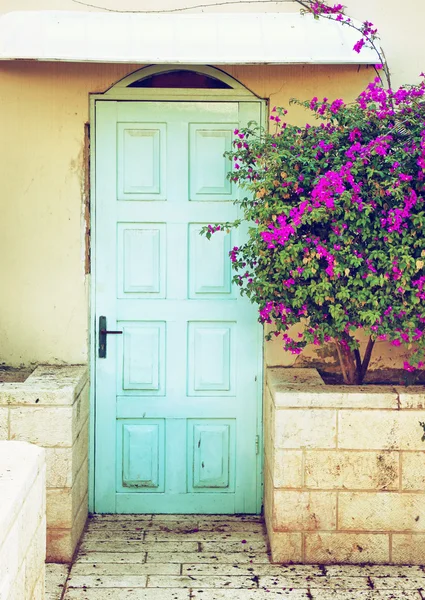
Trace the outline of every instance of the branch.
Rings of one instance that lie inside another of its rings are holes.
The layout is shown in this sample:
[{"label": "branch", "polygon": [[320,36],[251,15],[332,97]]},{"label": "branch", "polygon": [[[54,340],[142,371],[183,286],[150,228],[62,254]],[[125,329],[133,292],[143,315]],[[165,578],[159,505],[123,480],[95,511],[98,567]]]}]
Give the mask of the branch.
[{"label": "branch", "polygon": [[359,384],[363,383],[363,381],[361,377],[362,375],[362,365],[360,353],[359,349],[355,349],[354,352],[355,359],[356,363],[356,369],[358,381]]},{"label": "branch", "polygon": [[361,369],[361,374],[362,382],[365,376],[371,359],[372,353],[375,343],[371,336],[368,341],[368,344],[365,353],[362,366]]},{"label": "branch", "polygon": [[290,3],[294,0],[232,0],[219,2],[215,2],[208,4],[201,4],[190,6],[186,6],[174,8],[157,10],[153,9],[143,10],[135,10],[113,9],[88,3],[81,0],[71,0],[73,3],[87,7],[105,11],[105,12],[122,13],[129,13],[158,14],[182,12],[194,9],[207,8],[221,6],[247,4],[256,4],[260,3],[265,4],[273,3],[274,4]]},{"label": "branch", "polygon": [[[373,38],[364,34],[362,30],[350,21],[341,21],[341,25],[347,26],[359,32],[364,39],[369,43],[372,48],[376,53],[379,61],[383,66],[383,68],[387,82],[389,88],[391,88],[391,75],[386,61],[385,54],[382,49],[380,51],[376,45]],[[293,0],[308,12],[315,14],[312,9],[309,0]],[[316,15],[320,18],[327,18],[325,19],[336,21],[334,14],[322,14]],[[382,83],[382,79],[379,71],[375,68],[376,72]]]}]

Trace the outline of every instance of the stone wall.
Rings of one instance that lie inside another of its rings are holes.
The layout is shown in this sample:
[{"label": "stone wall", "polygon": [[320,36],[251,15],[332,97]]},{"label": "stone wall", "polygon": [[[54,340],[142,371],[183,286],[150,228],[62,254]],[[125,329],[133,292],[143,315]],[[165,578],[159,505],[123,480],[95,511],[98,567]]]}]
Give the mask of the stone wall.
[{"label": "stone wall", "polygon": [[1,600],[44,600],[46,528],[45,479],[46,474],[45,461],[45,453],[41,448],[21,442],[4,442],[0,443],[0,596]]},{"label": "stone wall", "polygon": [[425,421],[425,391],[423,387],[408,388],[369,386],[351,388],[325,385],[316,371],[311,369],[269,369],[267,375],[264,410],[265,436],[265,513],[273,560],[280,563],[368,563],[423,564],[425,560],[425,444],[422,440],[423,430],[418,422]]},{"label": "stone wall", "polygon": [[44,447],[46,451],[47,477],[47,560],[51,562],[70,562],[86,522],[88,510],[88,436],[89,390],[87,367],[38,367],[24,383],[8,383],[0,384],[0,439],[23,440]]}]

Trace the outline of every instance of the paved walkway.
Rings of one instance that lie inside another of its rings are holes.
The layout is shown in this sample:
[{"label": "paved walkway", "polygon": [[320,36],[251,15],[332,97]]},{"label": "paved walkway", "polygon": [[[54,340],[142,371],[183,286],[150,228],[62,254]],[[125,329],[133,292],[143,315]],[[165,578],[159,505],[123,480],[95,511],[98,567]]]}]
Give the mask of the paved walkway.
[{"label": "paved walkway", "polygon": [[260,517],[244,517],[162,516],[98,516],[91,519],[77,558],[65,583],[66,572],[63,566],[55,565],[49,568],[48,600],[271,600],[289,598],[293,600],[368,600],[374,599],[397,600],[425,600],[425,569],[420,567],[356,566],[282,566],[270,564],[264,527]]}]

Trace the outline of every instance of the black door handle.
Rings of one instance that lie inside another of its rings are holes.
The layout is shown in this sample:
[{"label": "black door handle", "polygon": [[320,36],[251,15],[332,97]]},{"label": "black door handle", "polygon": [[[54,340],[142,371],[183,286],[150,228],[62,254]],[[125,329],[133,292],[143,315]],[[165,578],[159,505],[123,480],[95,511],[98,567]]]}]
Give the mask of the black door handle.
[{"label": "black door handle", "polygon": [[106,358],[107,344],[107,335],[116,335],[123,334],[123,331],[107,331],[107,321],[105,316],[99,316],[99,341],[98,354],[99,358]]}]

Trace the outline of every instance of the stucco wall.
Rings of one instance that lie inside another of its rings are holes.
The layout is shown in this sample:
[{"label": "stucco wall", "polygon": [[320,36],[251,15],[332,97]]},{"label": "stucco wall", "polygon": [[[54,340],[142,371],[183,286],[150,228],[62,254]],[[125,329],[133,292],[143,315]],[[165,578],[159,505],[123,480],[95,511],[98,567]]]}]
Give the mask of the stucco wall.
[{"label": "stucco wall", "polygon": [[[81,363],[87,359],[88,292],[89,280],[84,273],[84,223],[83,212],[84,160],[84,124],[89,118],[89,92],[102,92],[122,77],[139,67],[135,65],[91,65],[17,62],[0,64],[0,128],[2,135],[0,154],[0,178],[2,182],[2,215],[0,221],[0,251],[2,258],[2,293],[0,297],[0,361],[12,365],[35,363]],[[354,67],[304,66],[256,67],[230,67],[225,69],[261,97],[270,98],[271,104],[288,105],[289,98],[295,95],[307,98],[316,94],[352,98],[371,76],[371,69]],[[302,122],[304,116],[300,108],[291,110],[291,118]]]}]

